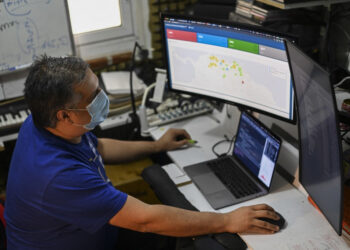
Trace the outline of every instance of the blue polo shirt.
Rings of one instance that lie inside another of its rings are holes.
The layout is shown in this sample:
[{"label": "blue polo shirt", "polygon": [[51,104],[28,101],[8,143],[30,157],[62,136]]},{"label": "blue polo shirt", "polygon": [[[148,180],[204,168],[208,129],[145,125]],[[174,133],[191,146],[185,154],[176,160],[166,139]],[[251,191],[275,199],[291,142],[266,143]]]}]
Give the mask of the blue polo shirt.
[{"label": "blue polo shirt", "polygon": [[36,128],[30,115],[21,127],[11,161],[6,192],[5,217],[7,224],[7,238],[8,250],[17,249],[72,249],[77,250],[100,249],[108,249],[108,239],[115,228],[107,223],[122,207],[126,203],[127,195],[119,191],[112,186],[106,175],[101,157],[97,151],[97,138],[90,132],[83,134],[80,144],[74,144],[60,138],[41,128]]}]

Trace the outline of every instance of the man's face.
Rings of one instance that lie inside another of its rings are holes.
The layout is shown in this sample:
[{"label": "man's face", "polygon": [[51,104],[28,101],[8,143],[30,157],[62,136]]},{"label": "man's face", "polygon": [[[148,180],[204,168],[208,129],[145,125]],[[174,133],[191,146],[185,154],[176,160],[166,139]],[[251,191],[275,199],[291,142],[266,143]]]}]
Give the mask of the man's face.
[{"label": "man's face", "polygon": [[91,117],[86,108],[94,99],[101,90],[97,76],[88,68],[85,79],[79,84],[74,88],[75,93],[72,104],[76,110],[68,110],[70,118],[77,125],[76,127],[80,128],[85,131],[87,130],[83,126],[78,125],[84,125],[90,123]]}]

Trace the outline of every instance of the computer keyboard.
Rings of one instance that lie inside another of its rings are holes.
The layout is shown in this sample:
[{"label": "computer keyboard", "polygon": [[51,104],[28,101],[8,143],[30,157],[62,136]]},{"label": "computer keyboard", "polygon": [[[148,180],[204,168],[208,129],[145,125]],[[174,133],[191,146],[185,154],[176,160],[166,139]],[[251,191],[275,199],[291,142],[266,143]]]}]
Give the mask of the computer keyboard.
[{"label": "computer keyboard", "polygon": [[244,197],[258,192],[260,190],[255,183],[247,177],[239,167],[235,166],[232,160],[228,158],[220,158],[213,161],[208,162],[209,167],[215,174],[225,185],[236,198]]},{"label": "computer keyboard", "polygon": [[159,126],[188,118],[212,112],[213,108],[211,104],[207,102],[203,101],[204,102],[200,102],[193,104],[186,105],[179,107],[172,107],[165,110],[157,113],[157,114],[148,115],[147,119],[149,127]]},{"label": "computer keyboard", "polygon": [[[179,107],[177,102],[171,103],[173,106],[169,106],[163,109],[159,110],[157,114],[151,113],[147,115],[148,126],[151,127],[159,126],[188,118],[193,117],[212,112],[214,108],[209,102],[205,101],[201,101],[194,104],[187,104],[183,106]],[[123,113],[125,114],[113,115],[108,117],[99,125],[102,130],[124,125],[130,122],[130,118],[128,113]],[[154,110],[147,110],[150,111]]]},{"label": "computer keyboard", "polygon": [[28,116],[29,116],[30,112],[27,105],[24,100],[23,98],[22,100],[21,100],[3,105],[0,106],[0,136],[5,135],[16,133],[18,132],[21,125]]}]

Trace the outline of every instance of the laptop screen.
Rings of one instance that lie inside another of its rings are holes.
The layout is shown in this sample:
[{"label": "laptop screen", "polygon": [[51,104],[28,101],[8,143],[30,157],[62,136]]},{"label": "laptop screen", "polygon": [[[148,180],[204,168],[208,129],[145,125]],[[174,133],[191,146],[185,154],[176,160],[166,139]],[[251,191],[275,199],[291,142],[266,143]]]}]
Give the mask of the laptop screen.
[{"label": "laptop screen", "polygon": [[280,140],[274,136],[261,124],[252,117],[246,113],[242,112],[239,125],[237,130],[237,134],[233,151],[233,155],[239,159],[247,169],[257,177],[263,183],[268,187],[270,186],[276,163],[280,147]]}]

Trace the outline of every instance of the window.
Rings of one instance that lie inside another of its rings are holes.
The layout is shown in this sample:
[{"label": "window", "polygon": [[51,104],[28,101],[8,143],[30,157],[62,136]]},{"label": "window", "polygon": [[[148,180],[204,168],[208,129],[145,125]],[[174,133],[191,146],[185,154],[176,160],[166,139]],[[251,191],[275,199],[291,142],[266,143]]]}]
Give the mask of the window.
[{"label": "window", "polygon": [[[135,26],[140,26],[144,29],[143,19],[148,16],[148,7],[146,1],[116,0],[67,0],[70,14],[71,23],[77,54],[85,59],[95,58],[131,51],[135,40],[140,34],[135,34]],[[144,33],[140,36],[144,38]],[[143,10],[140,14],[140,10]]]},{"label": "window", "polygon": [[[72,0],[68,2],[69,6],[71,23],[73,35],[77,35],[82,33],[91,32],[97,30],[101,30],[121,26],[120,0],[116,0],[90,1],[85,0]],[[103,3],[103,11],[94,11],[101,8],[101,3]]]}]

